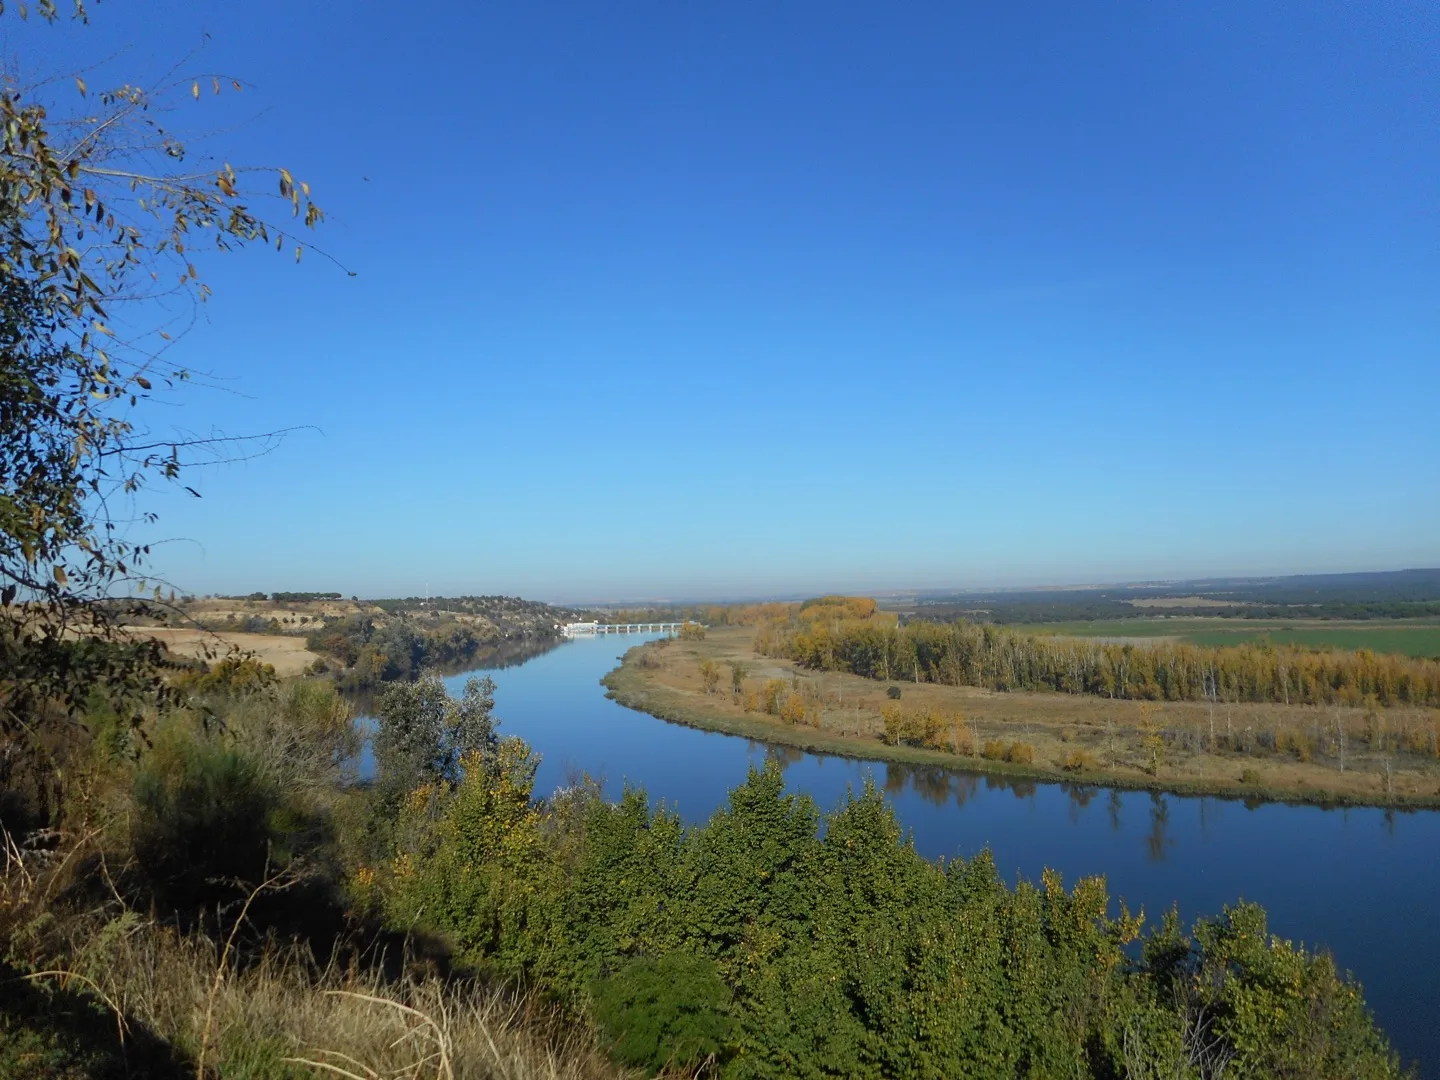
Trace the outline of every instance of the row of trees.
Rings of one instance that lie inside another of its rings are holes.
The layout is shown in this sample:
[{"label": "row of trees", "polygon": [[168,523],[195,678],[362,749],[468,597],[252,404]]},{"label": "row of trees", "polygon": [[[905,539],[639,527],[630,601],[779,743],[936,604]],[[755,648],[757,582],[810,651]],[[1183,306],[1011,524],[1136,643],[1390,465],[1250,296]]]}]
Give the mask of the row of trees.
[{"label": "row of trees", "polygon": [[[788,794],[778,765],[754,771],[705,825],[690,827],[634,789],[612,804],[585,781],[542,803],[532,797],[536,758],[524,742],[497,737],[483,722],[484,692],[449,707],[454,722],[430,724],[447,752],[427,756],[414,721],[423,683],[392,688],[380,708],[381,748],[393,723],[410,751],[380,753],[378,792],[389,792],[369,829],[369,861],[353,875],[357,891],[395,927],[429,929],[450,943],[460,961],[494,976],[539,987],[598,1018],[622,1060],[642,1068],[703,1067],[734,1077],[1031,1076],[1397,1076],[1400,1070],[1354,986],[1329,960],[1271,937],[1262,910],[1242,904],[1185,932],[1173,915],[1148,932],[1124,910],[1113,918],[1103,880],[1089,878],[1066,890],[1057,874],[1007,889],[989,856],[937,865],[915,854],[882,796],[872,785],[825,815],[807,797]],[[385,779],[393,757],[398,784]]]},{"label": "row of trees", "polygon": [[822,607],[762,625],[755,646],[762,655],[786,657],[812,669],[844,671],[871,678],[979,686],[1000,690],[1047,690],[1140,700],[1360,705],[1364,704],[1440,706],[1440,662],[1361,650],[1349,652],[1261,644],[1215,647],[1165,643],[1140,645],[1034,635],[965,620],[947,624],[918,621],[901,626],[894,619],[835,617]]},{"label": "row of trees", "polygon": [[826,597],[802,602],[772,602],[758,603],[673,605],[615,609],[604,612],[604,620],[613,623],[638,623],[649,622],[694,621],[710,626],[752,626],[771,620],[788,618],[812,609],[817,605],[829,605],[833,603],[869,605],[867,610],[849,609],[852,614],[871,614],[875,609],[875,601],[863,598]]}]

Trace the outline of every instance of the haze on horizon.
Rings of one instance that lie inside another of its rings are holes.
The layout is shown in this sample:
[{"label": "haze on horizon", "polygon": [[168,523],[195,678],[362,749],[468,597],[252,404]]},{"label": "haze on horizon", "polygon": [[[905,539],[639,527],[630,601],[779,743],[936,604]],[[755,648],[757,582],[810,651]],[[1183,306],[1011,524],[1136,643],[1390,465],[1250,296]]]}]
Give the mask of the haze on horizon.
[{"label": "haze on horizon", "polygon": [[192,593],[334,588],[373,595],[503,593],[574,600],[980,587],[1389,569],[1440,564],[1440,426],[1434,422],[1440,348],[1439,86],[1434,77],[1440,10],[1430,5],[1120,3],[1100,10],[1053,2],[895,10],[837,6],[544,9],[509,2],[400,20],[392,7],[355,6],[342,25],[270,0],[244,5],[166,3],[96,7],[90,27],[8,31],[54,71],[122,49],[159,71],[211,34],[203,65],[253,82],[247,94],[204,106],[242,158],[287,164],[331,214],[318,240],[356,276],[314,257],[296,267],[259,255],[210,263],[215,298],[175,358],[224,380],[151,415],[156,430],[295,431],[274,454],[187,478],[205,497],[161,496],[157,570]]}]

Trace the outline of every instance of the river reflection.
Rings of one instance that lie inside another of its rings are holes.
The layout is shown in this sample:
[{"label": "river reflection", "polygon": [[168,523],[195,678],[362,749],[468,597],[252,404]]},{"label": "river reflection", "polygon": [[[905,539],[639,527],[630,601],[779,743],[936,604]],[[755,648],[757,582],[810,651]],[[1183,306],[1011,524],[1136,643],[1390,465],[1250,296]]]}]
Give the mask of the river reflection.
[{"label": "river reflection", "polygon": [[[1068,880],[1102,873],[1115,899],[1154,918],[1176,905],[1185,920],[1213,913],[1242,897],[1265,905],[1274,930],[1284,937],[1333,950],[1341,967],[1353,970],[1364,983],[1368,1001],[1407,1062],[1418,1059],[1431,1080],[1440,1076],[1440,936],[1433,933],[1433,897],[1440,893],[1440,814],[1326,809],[1107,789],[1080,783],[1051,783],[952,772],[938,767],[865,762],[802,752],[665,723],[607,700],[597,682],[635,638],[574,641],[495,675],[501,731],[526,738],[543,755],[536,779],[537,793],[550,793],[580,771],[604,780],[604,791],[613,798],[627,785],[639,786],[692,822],[707,819],[747,773],[770,757],[782,766],[789,790],[807,793],[826,811],[869,780],[881,787],[918,851],[928,857],[968,857],[988,847],[1004,877],[1037,879],[1048,866]],[[448,680],[458,694],[465,676]]]},{"label": "river reflection", "polygon": [[[1078,782],[1045,782],[996,774],[960,772],[937,765],[890,762],[864,762],[745,739],[750,760],[777,763],[790,785],[804,791],[807,785],[789,774],[792,767],[833,760],[843,769],[861,768],[897,806],[913,797],[930,808],[963,808],[981,792],[1003,794],[1023,802],[1035,799],[1042,787],[1060,792],[1067,800],[1066,819],[1072,827],[1080,824],[1083,813],[1104,793],[1107,826],[1112,833],[1123,833],[1121,812],[1126,800],[1119,790]],[[1130,803],[1144,798],[1147,830],[1136,838],[1148,862],[1165,862],[1179,841],[1171,832],[1171,801],[1179,797],[1159,792],[1130,793]],[[1218,798],[1187,798],[1196,807],[1198,832],[1204,834]],[[1393,832],[1394,811],[1383,811],[1387,832]],[[1238,799],[1225,800],[1252,810],[1262,805]]]},{"label": "river reflection", "polygon": [[[445,677],[453,678],[477,671],[495,672],[520,666],[561,646],[566,639],[559,637],[516,636],[481,646],[474,655],[464,660],[433,669]],[[369,689],[344,693],[356,716],[367,717],[374,713],[378,699],[378,690]]]}]

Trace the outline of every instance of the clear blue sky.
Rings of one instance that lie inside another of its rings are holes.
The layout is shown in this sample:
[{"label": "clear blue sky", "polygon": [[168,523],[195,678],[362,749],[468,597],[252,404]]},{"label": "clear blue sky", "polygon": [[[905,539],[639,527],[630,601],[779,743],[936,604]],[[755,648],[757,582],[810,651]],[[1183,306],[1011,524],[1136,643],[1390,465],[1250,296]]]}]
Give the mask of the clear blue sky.
[{"label": "clear blue sky", "polygon": [[269,458],[191,477],[204,499],[162,497],[160,570],[191,591],[338,588],[348,593],[507,592],[556,599],[724,595],[1401,567],[1440,564],[1440,8],[1427,2],[860,4],[211,3],[104,0],[88,28],[10,32],[28,64],[66,66],[131,46],[107,72],[150,72],[212,35],[194,69],[236,74],[256,84],[238,103],[179,112],[185,125],[244,119],[212,144],[238,162],[288,164],[332,215],[318,240],[358,275],[259,253],[209,261],[216,298],[183,349],[190,363],[225,374],[234,393],[192,394],[174,422],[238,433],[309,424]]}]

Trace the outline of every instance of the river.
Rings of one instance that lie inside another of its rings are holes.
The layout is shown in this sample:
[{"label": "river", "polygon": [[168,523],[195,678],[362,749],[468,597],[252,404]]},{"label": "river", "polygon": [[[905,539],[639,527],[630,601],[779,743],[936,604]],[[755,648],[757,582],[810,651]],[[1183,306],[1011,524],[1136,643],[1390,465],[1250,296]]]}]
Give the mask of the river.
[{"label": "river", "polygon": [[[1435,903],[1440,896],[1440,813],[1321,808],[1120,791],[1077,784],[1030,782],[810,754],[667,723],[607,700],[598,680],[617,663],[617,655],[645,636],[580,638],[513,667],[493,672],[502,733],[523,737],[542,754],[536,793],[548,793],[582,770],[603,781],[607,795],[616,796],[626,784],[641,786],[691,821],[704,820],[767,754],[780,760],[789,789],[809,794],[826,810],[870,776],[883,788],[919,851],[929,857],[969,856],[989,846],[1003,875],[1037,879],[1045,867],[1062,871],[1068,883],[1087,875],[1105,874],[1113,896],[1154,918],[1175,903],[1187,922],[1243,897],[1266,907],[1274,933],[1328,950],[1363,982],[1367,1001],[1406,1062],[1419,1062],[1422,1077],[1440,1080],[1440,932]],[[468,673],[445,679],[457,696]]]}]

